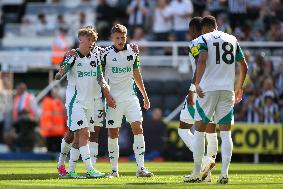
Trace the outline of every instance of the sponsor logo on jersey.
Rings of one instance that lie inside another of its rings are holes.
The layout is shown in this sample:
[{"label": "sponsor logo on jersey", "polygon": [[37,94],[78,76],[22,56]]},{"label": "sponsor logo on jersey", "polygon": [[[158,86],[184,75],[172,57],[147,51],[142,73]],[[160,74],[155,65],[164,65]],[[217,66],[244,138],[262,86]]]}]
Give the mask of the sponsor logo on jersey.
[{"label": "sponsor logo on jersey", "polygon": [[91,70],[92,71],[78,71],[77,73],[79,78],[80,77],[96,77],[97,75],[95,71]]},{"label": "sponsor logo on jersey", "polygon": [[123,68],[119,67],[112,67],[112,73],[116,74],[123,73],[127,73],[132,71],[132,68],[128,66]]}]

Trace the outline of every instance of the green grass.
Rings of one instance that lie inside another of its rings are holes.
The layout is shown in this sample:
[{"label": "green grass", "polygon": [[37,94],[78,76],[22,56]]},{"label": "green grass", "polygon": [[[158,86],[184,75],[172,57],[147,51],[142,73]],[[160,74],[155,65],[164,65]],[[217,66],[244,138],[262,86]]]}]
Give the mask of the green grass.
[{"label": "green grass", "polygon": [[[212,176],[213,182],[211,183],[183,183],[183,176],[190,173],[193,165],[192,163],[176,162],[155,163],[153,162],[145,164],[156,175],[152,178],[135,178],[135,163],[133,162],[119,164],[120,172],[120,178],[108,179],[109,178],[95,179],[83,179],[79,180],[69,179],[59,179],[57,175],[56,162],[46,161],[0,161],[0,188],[37,188],[41,189],[48,188],[127,188],[143,189],[168,188],[223,188],[255,188],[259,189],[264,188],[283,188],[283,164],[244,164],[232,163],[230,167],[229,184],[227,185],[220,185],[216,184],[216,181],[220,172],[221,165],[217,164]],[[100,171],[109,172],[110,167],[109,163],[102,163],[98,162],[97,167]],[[83,163],[81,161],[78,165],[78,172],[84,173]]]}]

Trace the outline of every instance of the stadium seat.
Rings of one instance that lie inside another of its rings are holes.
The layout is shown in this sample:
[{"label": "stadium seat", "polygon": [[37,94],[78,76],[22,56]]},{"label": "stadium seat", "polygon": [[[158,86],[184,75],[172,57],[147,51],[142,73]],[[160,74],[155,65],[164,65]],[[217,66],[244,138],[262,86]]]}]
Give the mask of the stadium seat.
[{"label": "stadium seat", "polygon": [[164,87],[163,86],[163,82],[159,80],[153,80],[145,82],[147,83],[146,86],[147,92],[151,95],[163,94],[162,93],[162,91]]},{"label": "stadium seat", "polygon": [[158,108],[156,107],[163,109],[163,96],[161,95],[152,95],[148,98],[150,98],[151,106],[151,108]]},{"label": "stadium seat", "polygon": [[169,81],[164,81],[164,85],[163,83],[164,87],[162,89],[162,94],[165,95],[174,95],[178,94],[179,89],[180,85],[179,87],[179,81],[175,80],[167,80]]}]

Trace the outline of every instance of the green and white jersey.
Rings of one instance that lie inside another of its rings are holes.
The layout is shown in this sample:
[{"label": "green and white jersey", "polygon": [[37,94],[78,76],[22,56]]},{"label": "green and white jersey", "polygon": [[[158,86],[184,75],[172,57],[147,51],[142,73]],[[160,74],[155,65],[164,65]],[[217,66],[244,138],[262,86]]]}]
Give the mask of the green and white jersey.
[{"label": "green and white jersey", "polygon": [[199,51],[198,52],[204,51],[208,51],[208,58],[206,62],[206,68],[202,78],[200,82],[200,86],[204,92],[210,91],[223,90],[234,91],[235,69],[236,62],[244,59],[244,56],[242,50],[239,45],[236,38],[232,35],[219,31],[214,31],[200,36],[198,47]]},{"label": "green and white jersey", "polygon": [[135,87],[134,89],[133,69],[139,68],[140,64],[139,56],[133,52],[133,49],[127,44],[124,49],[120,51],[113,46],[105,49],[101,55],[101,63],[105,70],[105,77],[110,87],[110,93],[114,99],[118,102],[123,102],[128,101],[131,97],[136,96]]},{"label": "green and white jersey", "polygon": [[[73,56],[67,57],[65,62],[68,66],[66,71],[70,72],[72,70],[75,74],[75,83],[77,94],[75,100],[78,100],[79,102],[83,107],[83,108],[87,109],[93,105],[94,99],[100,98],[102,96],[101,91],[101,89],[97,81],[97,77],[100,73],[99,64],[100,66],[100,48],[96,47],[86,56],[85,56],[80,53],[78,49],[76,50],[77,54],[77,56]],[[70,66],[73,65],[72,67]]]},{"label": "green and white jersey", "polygon": [[199,42],[199,38],[200,37],[196,38],[189,42],[189,54],[190,62],[192,67],[193,75],[195,74],[196,66],[196,59],[199,53],[199,49],[198,46]]}]

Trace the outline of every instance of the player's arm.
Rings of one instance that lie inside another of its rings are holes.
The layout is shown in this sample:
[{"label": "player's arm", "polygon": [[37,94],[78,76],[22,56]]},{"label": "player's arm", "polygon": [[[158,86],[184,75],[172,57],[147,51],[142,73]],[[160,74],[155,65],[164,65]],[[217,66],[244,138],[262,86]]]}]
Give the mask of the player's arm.
[{"label": "player's arm", "polygon": [[199,85],[205,71],[206,67],[206,63],[208,56],[208,51],[207,44],[204,38],[202,38],[202,40],[198,45],[198,54],[197,52],[198,57],[196,66],[195,83],[197,93],[200,98],[202,98],[204,95],[202,90]]},{"label": "player's arm", "polygon": [[239,103],[242,99],[243,91],[243,86],[246,76],[248,69],[248,65],[246,61],[242,50],[238,43],[237,42],[236,57],[236,61],[238,62],[240,71],[239,70],[239,75],[238,79],[236,83],[235,90],[235,103]]},{"label": "player's arm", "polygon": [[102,58],[97,66],[97,78],[98,84],[99,84],[101,88],[107,103],[109,107],[114,108],[116,108],[116,103],[114,99],[110,94],[110,87],[107,83],[103,76],[103,64],[105,68],[106,61],[105,63],[106,59],[104,55],[103,60]]},{"label": "player's arm", "polygon": [[140,66],[140,60],[139,56],[136,56],[136,57],[133,67],[133,75],[135,82],[141,93],[143,97],[144,103],[144,107],[146,110],[150,108],[150,102],[146,91],[144,85],[142,76],[139,68]]},{"label": "player's arm", "polygon": [[71,50],[65,53],[67,54],[64,55],[64,59],[60,65],[60,67],[57,73],[56,72],[55,78],[56,80],[60,80],[63,76],[66,73],[71,69],[71,65],[70,63],[70,67],[66,64],[69,64],[69,60],[75,57],[76,57],[77,53],[76,55],[76,51],[77,50],[73,49]]}]

